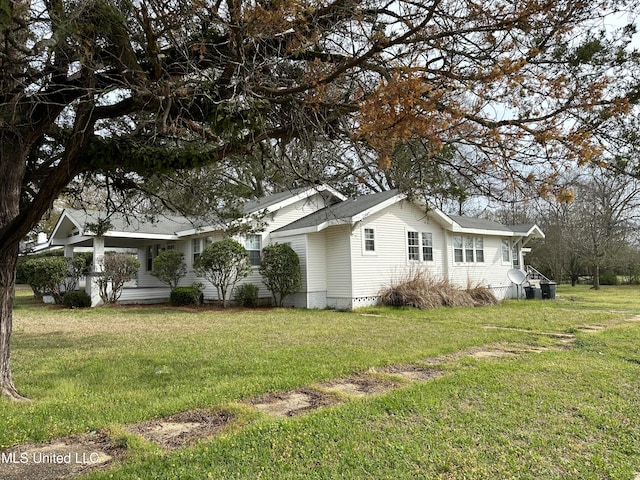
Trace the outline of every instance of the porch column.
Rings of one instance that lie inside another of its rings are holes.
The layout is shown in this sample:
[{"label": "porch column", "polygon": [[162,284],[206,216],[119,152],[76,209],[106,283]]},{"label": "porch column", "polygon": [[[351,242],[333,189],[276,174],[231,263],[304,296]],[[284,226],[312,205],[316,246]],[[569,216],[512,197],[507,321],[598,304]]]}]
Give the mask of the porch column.
[{"label": "porch column", "polygon": [[99,294],[98,279],[101,272],[103,272],[103,262],[105,246],[104,245],[104,237],[93,237],[93,263],[92,268],[91,281],[86,283],[87,287],[87,292],[91,298],[91,307],[102,305],[102,300]]}]

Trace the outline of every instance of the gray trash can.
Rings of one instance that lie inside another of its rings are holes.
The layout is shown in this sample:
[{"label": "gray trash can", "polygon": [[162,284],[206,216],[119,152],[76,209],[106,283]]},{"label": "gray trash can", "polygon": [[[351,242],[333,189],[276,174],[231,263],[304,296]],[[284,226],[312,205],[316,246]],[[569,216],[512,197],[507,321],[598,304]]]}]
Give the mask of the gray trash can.
[{"label": "gray trash can", "polygon": [[549,282],[551,283],[541,283],[542,297],[544,299],[555,299],[556,295],[556,288],[557,284],[553,282]]}]

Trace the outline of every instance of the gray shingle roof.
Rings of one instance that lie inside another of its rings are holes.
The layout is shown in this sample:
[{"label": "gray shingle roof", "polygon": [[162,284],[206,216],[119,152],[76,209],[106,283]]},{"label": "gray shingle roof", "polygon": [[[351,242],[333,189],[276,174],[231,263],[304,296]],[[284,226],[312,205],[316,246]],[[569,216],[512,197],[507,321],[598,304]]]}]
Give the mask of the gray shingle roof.
[{"label": "gray shingle roof", "polygon": [[449,215],[450,218],[459,225],[464,228],[473,229],[491,230],[500,231],[512,231],[511,227],[507,226],[491,220],[469,217],[453,215]]},{"label": "gray shingle roof", "polygon": [[328,221],[337,220],[346,220],[398,195],[398,190],[393,190],[352,198],[322,209],[308,215],[274,231],[281,232],[307,228],[318,226]]},{"label": "gray shingle roof", "polygon": [[282,201],[295,196],[309,189],[309,187],[301,187],[301,188],[289,190],[273,194],[257,199],[248,201],[244,203],[243,208],[244,213],[247,214],[255,213],[265,209]]},{"label": "gray shingle roof", "polygon": [[[185,217],[176,215],[157,215],[152,222],[145,218],[140,218],[119,213],[114,213],[109,218],[111,225],[110,231],[146,234],[153,234],[172,235],[176,232],[195,228],[194,223]],[[100,219],[104,219],[104,213],[96,211],[89,211],[69,209],[65,209],[66,211],[81,228],[84,229],[87,223],[96,223]]]},{"label": "gray shingle roof", "polygon": [[505,225],[491,220],[453,215],[449,215],[450,218],[463,228],[496,231],[509,232],[526,234],[536,225],[532,224],[512,225]]}]

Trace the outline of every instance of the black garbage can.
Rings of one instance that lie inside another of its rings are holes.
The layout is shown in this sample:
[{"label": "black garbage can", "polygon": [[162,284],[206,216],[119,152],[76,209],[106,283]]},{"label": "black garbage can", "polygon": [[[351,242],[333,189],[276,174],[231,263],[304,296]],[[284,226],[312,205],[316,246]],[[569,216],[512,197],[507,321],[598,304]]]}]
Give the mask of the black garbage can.
[{"label": "black garbage can", "polygon": [[542,297],[544,299],[555,299],[556,295],[556,288],[557,284],[553,282],[548,282],[550,283],[541,283]]},{"label": "black garbage can", "polygon": [[525,286],[524,288],[526,299],[534,299],[535,297],[534,287],[530,286]]}]

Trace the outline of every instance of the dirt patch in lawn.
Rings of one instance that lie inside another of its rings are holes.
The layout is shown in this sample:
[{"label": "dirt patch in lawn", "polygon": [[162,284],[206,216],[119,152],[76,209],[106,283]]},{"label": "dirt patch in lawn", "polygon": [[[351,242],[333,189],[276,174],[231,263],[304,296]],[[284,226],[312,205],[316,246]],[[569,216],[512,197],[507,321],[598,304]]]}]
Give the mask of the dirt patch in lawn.
[{"label": "dirt patch in lawn", "polygon": [[310,389],[302,389],[284,393],[274,393],[265,395],[248,401],[256,409],[264,413],[279,417],[291,417],[326,406],[339,403],[339,399],[334,396]]},{"label": "dirt patch in lawn", "polygon": [[113,447],[105,433],[98,433],[79,436],[74,436],[53,440],[47,444],[27,444],[14,447],[0,453],[0,477],[4,480],[55,480],[71,478],[79,475],[89,470],[107,466],[116,458],[124,456],[124,450]]},{"label": "dirt patch in lawn", "polygon": [[417,365],[398,365],[382,368],[384,369],[378,370],[382,373],[400,377],[404,380],[415,382],[426,381],[438,378],[444,375],[444,372],[433,368],[428,368]]},{"label": "dirt patch in lawn", "polygon": [[358,397],[363,397],[383,393],[398,387],[398,383],[364,374],[355,376],[321,383],[317,385],[320,388],[332,392]]},{"label": "dirt patch in lawn", "polygon": [[601,325],[583,325],[576,328],[578,330],[585,333],[599,332],[602,331],[606,329],[606,327]]},{"label": "dirt patch in lawn", "polygon": [[203,410],[195,410],[180,413],[161,419],[147,421],[125,427],[128,432],[139,435],[147,440],[157,444],[168,450],[172,450],[187,446],[200,439],[209,437],[218,434],[233,421],[233,417],[226,412]]}]

